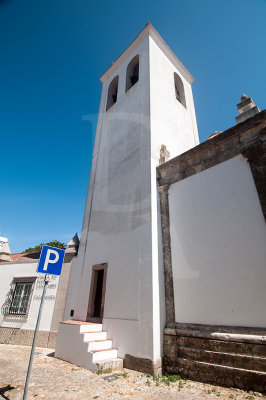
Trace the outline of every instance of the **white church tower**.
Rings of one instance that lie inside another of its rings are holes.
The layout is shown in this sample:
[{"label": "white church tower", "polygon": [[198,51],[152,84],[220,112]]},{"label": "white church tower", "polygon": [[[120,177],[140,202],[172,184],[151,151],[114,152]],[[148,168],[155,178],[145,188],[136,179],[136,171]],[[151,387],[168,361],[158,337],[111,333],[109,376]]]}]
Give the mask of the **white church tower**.
[{"label": "white church tower", "polygon": [[[191,86],[193,78],[149,22],[133,42],[100,78],[103,85],[86,206],[78,255],[73,264],[65,313],[65,320],[73,320],[60,325],[55,356],[94,370],[95,361],[118,357],[124,359],[124,366],[149,371],[156,373],[160,372],[163,329],[165,324],[164,283],[160,229],[160,216],[156,178],[156,168],[159,163],[174,157],[197,145],[199,141]],[[106,334],[98,336],[106,350],[96,357],[93,348],[84,356],[84,349],[78,346],[78,334],[86,332],[88,342],[94,341],[95,336],[87,334],[96,330]],[[92,321],[95,325],[83,323]]]}]

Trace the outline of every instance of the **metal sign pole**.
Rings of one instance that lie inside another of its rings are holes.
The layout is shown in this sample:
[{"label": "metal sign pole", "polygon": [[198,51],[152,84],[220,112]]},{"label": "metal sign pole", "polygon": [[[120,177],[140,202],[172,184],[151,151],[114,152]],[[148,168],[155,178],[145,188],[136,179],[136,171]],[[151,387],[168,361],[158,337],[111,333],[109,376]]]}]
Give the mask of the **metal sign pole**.
[{"label": "metal sign pole", "polygon": [[28,389],[29,382],[32,366],[35,349],[36,342],[37,338],[40,321],[44,302],[46,292],[48,283],[47,276],[47,274],[45,274],[44,281],[44,286],[41,300],[39,310],[38,316],[35,329],[34,335],[31,352],[28,368],[26,380],[24,389],[23,400],[26,400]]}]

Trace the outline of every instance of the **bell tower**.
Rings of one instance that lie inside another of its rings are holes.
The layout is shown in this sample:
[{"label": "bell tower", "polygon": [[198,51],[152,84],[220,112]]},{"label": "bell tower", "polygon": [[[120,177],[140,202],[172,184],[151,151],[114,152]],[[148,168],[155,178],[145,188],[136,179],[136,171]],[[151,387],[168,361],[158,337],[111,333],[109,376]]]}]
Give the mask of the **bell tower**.
[{"label": "bell tower", "polygon": [[169,48],[152,25],[148,23],[139,35],[101,77],[102,91],[89,185],[78,256],[73,264],[65,314],[65,318],[83,321],[101,321],[104,328],[112,338],[114,345],[118,350],[118,356],[124,359],[127,367],[133,368],[138,359],[145,359],[148,371],[159,372],[160,366],[163,331],[165,320],[164,288],[160,230],[160,213],[158,200],[156,176],[156,167],[166,159],[172,158],[195,146],[199,143],[191,85],[194,79]]}]

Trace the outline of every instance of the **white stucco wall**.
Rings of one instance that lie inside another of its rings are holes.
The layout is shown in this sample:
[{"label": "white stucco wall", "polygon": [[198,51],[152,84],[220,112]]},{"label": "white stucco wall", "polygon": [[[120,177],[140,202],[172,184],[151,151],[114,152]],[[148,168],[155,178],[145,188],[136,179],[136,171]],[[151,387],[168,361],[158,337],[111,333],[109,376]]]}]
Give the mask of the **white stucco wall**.
[{"label": "white stucco wall", "polygon": [[[91,174],[78,258],[73,264],[65,317],[69,318],[71,308],[75,310],[74,319],[86,320],[91,280],[92,265],[108,263],[104,314],[103,324],[114,344],[119,350],[119,356],[123,357],[126,353],[154,359],[153,331],[152,278],[151,200],[150,165],[149,74],[149,41],[147,37],[131,54],[129,59],[103,84],[103,88],[98,121]],[[125,94],[126,70],[128,63],[137,53],[139,57],[139,81]],[[106,112],[106,99],[109,85],[115,75],[119,75],[118,97],[116,103]]]},{"label": "white stucco wall", "polygon": [[[153,294],[153,313],[155,317],[153,321],[153,330],[154,346],[157,351],[162,348],[162,334],[165,324],[165,309],[164,276],[161,243],[161,222],[159,200],[156,175],[156,168],[159,164],[160,150],[162,144],[166,145],[167,149],[170,153],[170,159],[188,150],[198,144],[199,140],[191,85],[182,74],[182,70],[177,68],[157,44],[152,37],[149,37],[149,45],[150,103],[150,134],[151,140],[150,144],[151,182],[151,204],[152,226],[152,254],[153,274],[152,278]],[[184,87],[186,102],[186,109],[176,98],[174,80],[174,73],[177,73],[183,83]]]},{"label": "white stucco wall", "polygon": [[[173,74],[176,70],[162,51],[157,46],[150,37],[146,36],[140,44],[134,45],[128,57],[104,83],[102,93],[89,186],[78,257],[73,264],[65,315],[65,319],[70,319],[70,309],[75,309],[74,319],[86,321],[91,280],[91,273],[93,265],[108,263],[103,325],[122,358],[127,353],[135,356],[148,358],[156,361],[161,355],[163,329],[165,321],[164,288],[160,233],[160,215],[158,211],[158,200],[156,178],[156,167],[159,162],[161,143],[172,146],[172,156],[190,148],[198,141],[194,123],[195,116],[194,107],[190,107],[192,96],[189,84],[185,82],[188,108],[183,112],[181,104],[176,104]],[[139,57],[139,80],[129,91],[125,93],[127,65],[137,53]],[[118,96],[116,103],[105,113],[109,83],[119,74]],[[176,114],[171,113],[174,106]]]},{"label": "white stucco wall", "polygon": [[176,322],[257,327],[266,327],[265,305],[266,301],[266,227],[258,196],[249,165],[244,157],[240,155],[232,159],[172,185],[169,190],[170,224],[174,288]]},{"label": "white stucco wall", "polygon": [[[175,157],[195,146],[199,143],[199,139],[196,120],[194,104],[191,85],[182,74],[182,73],[161,50],[152,38],[150,38],[150,84],[151,124],[152,150],[152,158],[158,160],[158,155],[160,151],[161,144],[165,144],[170,154],[170,159]],[[174,73],[177,73],[183,83],[186,102],[186,108],[176,99],[174,80]]]},{"label": "white stucco wall", "polygon": [[[0,318],[0,327],[19,328],[27,330],[34,330],[35,328],[43,287],[44,274],[36,274],[37,267],[37,263],[33,262],[22,262],[20,263],[0,263],[0,270],[1,277],[0,284],[0,308],[4,305],[8,294],[10,290],[10,287],[14,278],[27,278],[37,277],[35,282],[28,315],[27,319],[19,318],[11,316],[4,317],[1,311]],[[54,276],[50,276],[50,281],[47,290],[39,329],[43,331],[50,331],[58,284],[58,277]]]}]

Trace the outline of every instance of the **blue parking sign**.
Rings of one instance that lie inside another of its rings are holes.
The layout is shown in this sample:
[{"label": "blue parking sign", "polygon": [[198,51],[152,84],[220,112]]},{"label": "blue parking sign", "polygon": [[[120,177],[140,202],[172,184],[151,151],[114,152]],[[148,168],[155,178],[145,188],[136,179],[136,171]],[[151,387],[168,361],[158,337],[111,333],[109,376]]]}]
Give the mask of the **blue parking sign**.
[{"label": "blue parking sign", "polygon": [[54,275],[60,275],[61,273],[64,258],[65,252],[65,250],[45,245],[42,248],[41,256],[40,257],[37,272],[42,273]]}]

